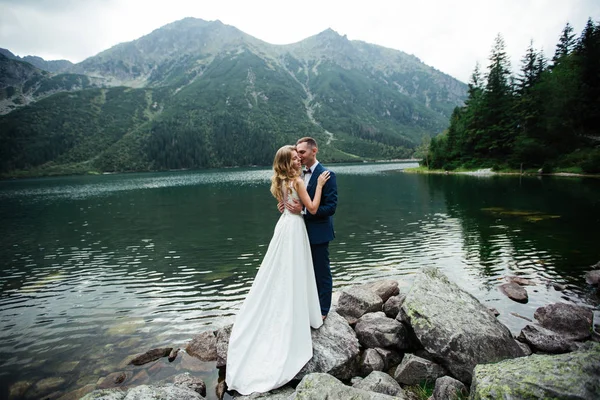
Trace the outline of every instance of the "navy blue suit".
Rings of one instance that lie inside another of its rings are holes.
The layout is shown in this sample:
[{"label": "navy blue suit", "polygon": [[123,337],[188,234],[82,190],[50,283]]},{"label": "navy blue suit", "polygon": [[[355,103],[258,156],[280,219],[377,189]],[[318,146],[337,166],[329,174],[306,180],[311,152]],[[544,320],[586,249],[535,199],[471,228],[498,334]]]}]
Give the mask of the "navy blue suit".
[{"label": "navy blue suit", "polygon": [[[330,268],[329,253],[329,242],[333,240],[335,236],[333,224],[333,216],[336,210],[337,204],[337,186],[336,177],[334,173],[330,171],[330,178],[323,187],[320,205],[315,215],[313,215],[307,212],[304,217],[310,243],[317,287],[322,315],[326,315],[330,311],[332,292],[332,277]],[[326,170],[320,162],[315,168],[309,181],[307,187],[307,191],[311,199],[314,199],[318,179],[319,175]]]}]

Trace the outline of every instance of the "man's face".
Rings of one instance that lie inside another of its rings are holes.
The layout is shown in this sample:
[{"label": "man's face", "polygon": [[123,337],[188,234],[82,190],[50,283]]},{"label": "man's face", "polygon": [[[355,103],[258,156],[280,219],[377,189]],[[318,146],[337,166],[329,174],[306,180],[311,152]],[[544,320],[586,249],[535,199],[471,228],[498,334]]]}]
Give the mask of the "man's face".
[{"label": "man's face", "polygon": [[297,145],[297,151],[303,165],[310,167],[314,164],[316,156],[317,150],[316,148],[310,148],[306,142],[302,142]]}]

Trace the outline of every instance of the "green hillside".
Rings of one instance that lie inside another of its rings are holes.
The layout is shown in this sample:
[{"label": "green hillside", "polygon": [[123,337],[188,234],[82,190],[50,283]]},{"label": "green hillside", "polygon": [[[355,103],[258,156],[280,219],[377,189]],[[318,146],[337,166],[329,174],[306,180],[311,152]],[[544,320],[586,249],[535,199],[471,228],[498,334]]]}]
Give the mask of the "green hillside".
[{"label": "green hillside", "polygon": [[[450,114],[466,95],[466,85],[423,64],[415,57],[401,52],[347,39],[330,30],[292,45],[276,46],[265,43],[227,25],[188,18],[163,27],[136,41],[119,45],[74,66],[69,74],[37,75],[22,82],[21,90],[45,94],[56,93],[0,117],[0,173],[3,177],[112,171],[134,171],[250,165],[270,165],[275,149],[309,134],[319,139],[322,161],[358,161],[364,159],[409,158],[424,137],[436,135],[446,128]],[[94,89],[99,82],[117,87]]]}]

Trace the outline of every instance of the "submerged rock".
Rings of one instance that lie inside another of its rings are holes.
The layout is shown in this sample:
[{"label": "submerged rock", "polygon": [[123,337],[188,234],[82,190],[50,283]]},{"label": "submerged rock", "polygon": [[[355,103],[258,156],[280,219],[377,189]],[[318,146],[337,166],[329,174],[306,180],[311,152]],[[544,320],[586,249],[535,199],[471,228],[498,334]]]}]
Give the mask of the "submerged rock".
[{"label": "submerged rock", "polygon": [[518,284],[513,282],[509,282],[499,286],[500,291],[508,297],[513,300],[522,303],[528,303],[528,295],[526,290]]},{"label": "submerged rock", "polygon": [[474,371],[470,400],[498,399],[568,399],[596,400],[600,398],[600,344],[589,342],[578,351],[559,355],[546,355],[536,354],[526,357],[503,361],[493,364],[486,364],[478,365]]},{"label": "submerged rock", "polygon": [[478,364],[496,362],[504,359],[524,356],[523,351],[507,327],[500,323],[477,299],[448,280],[438,269],[424,268],[417,276],[403,304],[401,314],[405,315],[419,341],[430,354],[456,378],[467,384],[471,382],[473,369]]},{"label": "submerged rock", "polygon": [[160,358],[168,356],[172,350],[172,348],[158,348],[156,349],[152,349],[134,358],[129,362],[133,365],[139,366],[159,359]]}]

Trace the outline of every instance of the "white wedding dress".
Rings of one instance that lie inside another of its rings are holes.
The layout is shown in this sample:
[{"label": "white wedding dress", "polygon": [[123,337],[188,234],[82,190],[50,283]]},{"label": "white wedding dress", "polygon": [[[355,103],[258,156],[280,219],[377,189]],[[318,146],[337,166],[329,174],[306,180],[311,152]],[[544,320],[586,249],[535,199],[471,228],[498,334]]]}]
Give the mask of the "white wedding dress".
[{"label": "white wedding dress", "polygon": [[[282,386],[291,380],[312,357],[313,352],[310,327],[318,328],[322,325],[322,321],[308,236],[302,215],[296,215],[285,210],[276,224],[273,236],[261,265],[250,290],[236,318],[229,341],[226,370],[226,382],[229,390],[235,390],[244,395],[256,392],[263,393]],[[291,201],[299,197],[293,188],[292,193],[284,196],[284,201]]]}]

